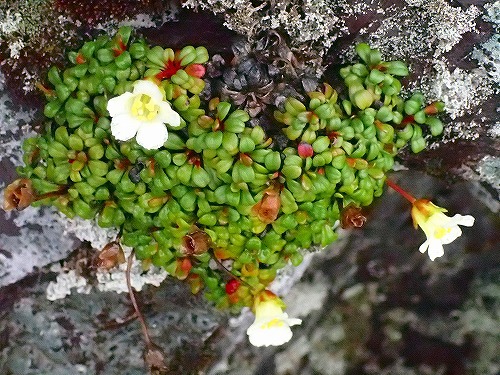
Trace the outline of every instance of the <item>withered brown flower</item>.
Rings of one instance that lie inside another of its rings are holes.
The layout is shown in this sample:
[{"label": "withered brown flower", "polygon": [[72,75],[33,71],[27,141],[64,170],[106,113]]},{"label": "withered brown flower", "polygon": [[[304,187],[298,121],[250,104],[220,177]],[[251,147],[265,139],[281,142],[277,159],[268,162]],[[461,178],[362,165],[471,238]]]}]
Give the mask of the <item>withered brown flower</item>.
[{"label": "withered brown flower", "polygon": [[116,241],[112,241],[105,246],[99,253],[95,261],[95,267],[109,270],[117,265],[125,263],[126,259],[122,248],[120,244]]},{"label": "withered brown flower", "polygon": [[367,219],[363,214],[361,208],[356,206],[351,203],[342,209],[341,214],[341,227],[345,229],[350,228],[358,228],[362,227],[365,223]]},{"label": "withered brown flower", "polygon": [[281,200],[280,196],[278,192],[274,190],[269,190],[264,193],[263,198],[257,204],[253,206],[252,211],[262,222],[268,224],[273,222],[277,219],[281,205]]},{"label": "withered brown flower", "polygon": [[16,180],[7,186],[4,191],[4,197],[3,206],[4,210],[8,211],[13,209],[22,210],[29,206],[35,199],[35,194],[33,190],[31,180],[25,178],[21,178]]},{"label": "withered brown flower", "polygon": [[199,230],[191,233],[184,236],[182,240],[182,248],[181,250],[183,254],[188,255],[199,255],[205,253],[210,249],[211,243],[211,238],[206,232]]}]

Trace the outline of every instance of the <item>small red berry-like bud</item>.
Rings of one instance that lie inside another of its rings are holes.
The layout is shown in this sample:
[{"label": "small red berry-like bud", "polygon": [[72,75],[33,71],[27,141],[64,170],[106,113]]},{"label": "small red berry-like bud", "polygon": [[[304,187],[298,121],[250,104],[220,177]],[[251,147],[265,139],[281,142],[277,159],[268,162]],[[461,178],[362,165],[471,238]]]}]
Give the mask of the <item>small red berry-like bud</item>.
[{"label": "small red berry-like bud", "polygon": [[236,292],[240,286],[240,281],[236,279],[230,279],[226,284],[225,289],[227,294],[230,295]]},{"label": "small red berry-like bud", "polygon": [[301,142],[298,147],[298,152],[299,156],[303,158],[312,157],[314,153],[313,146],[305,142]]}]

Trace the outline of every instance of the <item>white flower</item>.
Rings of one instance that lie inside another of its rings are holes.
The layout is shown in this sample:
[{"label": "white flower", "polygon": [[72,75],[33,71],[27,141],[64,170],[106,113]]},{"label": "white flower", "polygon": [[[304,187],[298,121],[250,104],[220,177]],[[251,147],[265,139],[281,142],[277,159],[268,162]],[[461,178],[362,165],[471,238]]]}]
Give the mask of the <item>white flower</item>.
[{"label": "white flower", "polygon": [[134,83],[133,92],[126,92],[119,96],[108,100],[107,109],[112,118],[111,125],[111,133],[117,140],[124,141],[128,140],[136,136],[136,140],[138,144],[147,149],[157,149],[161,147],[168,138],[168,131],[165,124],[175,127],[180,126],[180,117],[178,113],[173,110],[168,102],[164,100],[164,94],[156,84],[150,81],[144,80],[139,80]]},{"label": "white flower", "polygon": [[428,255],[432,261],[436,258],[444,255],[443,245],[451,243],[456,239],[461,236],[462,232],[459,225],[472,227],[475,218],[470,215],[463,216],[458,214],[450,218],[444,214],[447,210],[437,206],[425,199],[418,199],[413,203],[412,212],[411,212],[415,226],[420,226],[428,239],[419,248],[420,252],[428,251]]},{"label": "white flower", "polygon": [[259,297],[257,297],[255,304],[255,313],[256,317],[254,323],[246,330],[251,344],[258,347],[271,345],[276,346],[282,345],[290,340],[292,336],[291,326],[301,324],[301,319],[289,318],[287,314],[283,312],[282,308],[283,304],[280,299],[270,292],[266,291]]}]

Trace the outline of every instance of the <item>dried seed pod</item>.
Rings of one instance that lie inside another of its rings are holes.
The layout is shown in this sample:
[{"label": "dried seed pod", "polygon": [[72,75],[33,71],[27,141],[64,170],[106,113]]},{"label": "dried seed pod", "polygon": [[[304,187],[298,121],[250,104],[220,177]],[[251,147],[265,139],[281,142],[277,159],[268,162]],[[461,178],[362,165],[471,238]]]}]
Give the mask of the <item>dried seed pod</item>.
[{"label": "dried seed pod", "polygon": [[263,199],[253,206],[252,211],[262,222],[268,224],[273,222],[277,219],[281,206],[281,199],[279,193],[274,190],[269,190],[264,193]]},{"label": "dried seed pod", "polygon": [[96,258],[94,262],[95,267],[107,270],[109,270],[121,264],[125,263],[126,259],[122,247],[117,241],[113,241],[104,246],[104,247],[99,253]]},{"label": "dried seed pod", "polygon": [[182,240],[182,245],[181,252],[185,255],[200,255],[206,253],[210,249],[211,245],[211,239],[207,233],[198,229],[197,231],[191,233],[184,236]]},{"label": "dried seed pod", "polygon": [[10,184],[5,188],[4,194],[4,198],[3,207],[6,211],[14,209],[18,210],[22,210],[29,206],[35,199],[35,195],[32,186],[32,182],[28,179],[22,178],[16,180]]},{"label": "dried seed pod", "polygon": [[359,228],[363,226],[366,222],[366,218],[363,214],[361,208],[356,206],[352,204],[348,204],[341,212],[341,227],[345,229],[350,228]]}]

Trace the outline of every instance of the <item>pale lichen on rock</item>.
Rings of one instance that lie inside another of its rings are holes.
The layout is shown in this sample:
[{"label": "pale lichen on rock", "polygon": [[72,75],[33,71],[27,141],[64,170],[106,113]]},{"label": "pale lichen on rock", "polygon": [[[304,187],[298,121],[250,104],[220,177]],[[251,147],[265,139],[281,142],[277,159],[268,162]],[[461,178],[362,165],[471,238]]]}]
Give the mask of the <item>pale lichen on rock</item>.
[{"label": "pale lichen on rock", "polygon": [[[110,270],[98,270],[96,275],[97,285],[97,289],[102,292],[111,291],[119,293],[127,293],[128,291],[126,280],[126,271],[127,265],[124,263]],[[155,286],[159,286],[162,281],[168,276],[167,272],[163,269],[158,267],[152,266],[147,270],[143,270],[141,263],[134,257],[131,273],[131,285],[135,290],[140,291],[147,284]],[[130,254],[132,249],[124,246],[124,252],[127,258]]]},{"label": "pale lichen on rock", "polygon": [[309,49],[313,49],[322,55],[339,36],[347,32],[345,25],[337,10],[342,10],[344,14],[360,12],[359,7],[352,6],[342,1],[306,0],[297,2],[281,1],[263,2],[257,7],[246,1],[232,1],[222,0],[218,1],[210,0],[204,1],[191,0],[183,2],[183,7],[207,9],[217,14],[224,14],[225,23],[227,27],[253,39],[262,31],[272,29],[285,31],[293,48],[302,47],[307,43]]},{"label": "pale lichen on rock", "polygon": [[493,94],[494,81],[488,75],[485,69],[478,68],[467,71],[457,68],[452,71],[450,71],[445,61],[441,60],[437,60],[434,64],[434,75],[425,79],[426,84],[422,86],[422,91],[432,100],[438,97],[446,103],[446,110],[452,120],[464,115],[474,108],[477,108]]},{"label": "pale lichen on rock", "polygon": [[87,284],[87,280],[83,276],[77,275],[76,270],[68,270],[64,271],[51,267],[51,271],[60,271],[55,281],[49,283],[46,292],[48,301],[54,301],[58,299],[62,299],[71,294],[73,288],[79,293],[87,294],[90,292],[91,286]]}]

